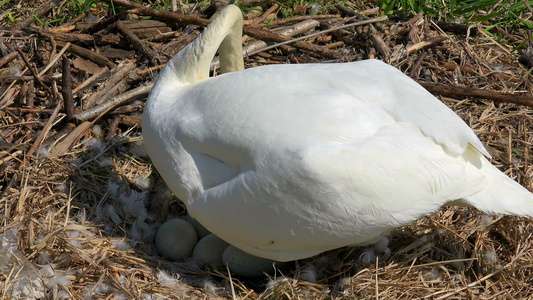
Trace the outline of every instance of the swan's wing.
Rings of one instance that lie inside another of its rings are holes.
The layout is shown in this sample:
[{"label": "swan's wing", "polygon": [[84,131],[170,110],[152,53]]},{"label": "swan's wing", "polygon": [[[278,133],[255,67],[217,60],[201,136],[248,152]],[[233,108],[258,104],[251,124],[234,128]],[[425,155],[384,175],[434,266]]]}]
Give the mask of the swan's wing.
[{"label": "swan's wing", "polygon": [[443,146],[452,153],[461,154],[471,145],[479,152],[489,157],[490,155],[470,127],[454,112],[439,101],[419,84],[395,68],[378,60],[367,60],[346,65],[346,69],[352,67],[353,71],[345,70],[350,74],[352,82],[364,82],[364,85],[351,84],[347,81],[343,81],[340,89],[345,90],[347,94],[362,101],[373,101],[380,104],[396,121],[410,123],[419,128],[424,134]]},{"label": "swan's wing", "polygon": [[436,210],[449,201],[473,194],[481,190],[484,183],[481,177],[469,177],[465,170],[464,161],[461,157],[451,157],[439,146],[425,136],[418,128],[406,123],[398,123],[382,128],[371,138],[349,144],[317,146],[306,151],[304,162],[308,167],[309,173],[321,178],[333,188],[340,190],[349,199],[343,205],[351,206],[362,215],[371,215],[385,224],[403,225]]}]

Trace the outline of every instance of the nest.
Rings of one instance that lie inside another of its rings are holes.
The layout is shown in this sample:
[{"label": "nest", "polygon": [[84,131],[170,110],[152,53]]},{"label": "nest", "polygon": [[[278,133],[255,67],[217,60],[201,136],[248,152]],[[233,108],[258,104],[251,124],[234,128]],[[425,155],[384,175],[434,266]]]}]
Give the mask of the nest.
[{"label": "nest", "polygon": [[[2,217],[0,260],[0,284],[3,298],[83,299],[204,299],[235,298],[300,299],[425,298],[525,299],[533,296],[533,223],[531,219],[506,216],[488,216],[473,209],[449,207],[393,232],[389,237],[391,252],[375,262],[368,259],[367,249],[350,247],[334,250],[315,257],[287,264],[263,279],[234,278],[226,269],[198,266],[193,261],[171,262],[158,256],[153,244],[155,230],[170,217],[182,216],[187,213],[180,201],[172,196],[144,153],[139,121],[149,84],[165,61],[191,41],[198,33],[197,27],[216,9],[216,3],[199,10],[190,5],[181,7],[194,19],[184,21],[177,30],[163,17],[150,24],[134,19],[117,26],[110,23],[93,33],[94,40],[86,42],[83,33],[96,23],[79,25],[91,15],[103,15],[106,7],[100,2],[78,18],[65,20],[53,28],[29,28],[35,3],[7,3],[5,10],[21,27],[14,26],[5,13],[0,17],[2,44],[0,91],[0,210]],[[531,70],[519,64],[515,46],[527,41],[525,31],[505,32],[505,42],[499,42],[481,26],[443,31],[444,25],[417,14],[414,18],[382,21],[356,27],[350,27],[307,38],[305,42],[322,50],[294,43],[259,52],[245,59],[247,67],[278,63],[300,63],[324,61],[350,61],[375,57],[389,62],[423,84],[441,83],[440,99],[457,113],[471,126],[493,156],[492,163],[531,191],[533,187],[531,161],[533,121],[531,107],[502,100],[510,93],[524,105],[531,99]],[[292,8],[304,17],[275,18],[283,14],[268,1],[249,1],[254,8],[246,13],[246,24],[273,25],[263,39],[277,42],[274,28],[311,20],[327,27],[368,19],[378,12],[369,2],[351,3],[361,11],[356,12],[344,6],[331,7],[321,15],[313,14],[311,5]],[[50,9],[38,17],[50,21],[65,8],[51,1]],[[467,87],[466,92],[487,92],[483,98],[458,96],[450,87]],[[132,31],[150,50],[124,45]],[[100,61],[79,49],[105,54]],[[134,5],[125,1],[115,1],[115,5],[136,9]],[[254,44],[254,30],[250,29],[246,44]],[[95,38],[116,36],[106,44]],[[142,33],[157,28],[158,36]],[[317,31],[316,25],[301,34]],[[141,8],[137,15],[150,14]],[[64,47],[68,54],[58,55]]]}]

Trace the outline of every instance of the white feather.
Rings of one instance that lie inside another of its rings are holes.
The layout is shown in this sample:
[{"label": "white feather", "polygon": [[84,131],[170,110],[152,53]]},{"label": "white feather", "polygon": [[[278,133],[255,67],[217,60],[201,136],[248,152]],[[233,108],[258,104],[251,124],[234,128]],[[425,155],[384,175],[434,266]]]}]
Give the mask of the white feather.
[{"label": "white feather", "polygon": [[[230,5],[218,15],[198,39],[175,56],[162,71],[148,99],[143,116],[142,125],[146,149],[158,171],[173,192],[184,201],[190,214],[209,230],[231,244],[253,255],[280,261],[286,261],[308,257],[330,249],[353,244],[368,244],[396,227],[405,225],[449,203],[473,206],[490,213],[505,213],[533,216],[533,195],[493,167],[483,155],[490,156],[473,132],[457,115],[415,82],[393,67],[376,60],[339,64],[277,65],[242,70],[241,41],[242,14],[236,6]],[[209,79],[209,63],[220,45],[221,71],[230,73]]]}]

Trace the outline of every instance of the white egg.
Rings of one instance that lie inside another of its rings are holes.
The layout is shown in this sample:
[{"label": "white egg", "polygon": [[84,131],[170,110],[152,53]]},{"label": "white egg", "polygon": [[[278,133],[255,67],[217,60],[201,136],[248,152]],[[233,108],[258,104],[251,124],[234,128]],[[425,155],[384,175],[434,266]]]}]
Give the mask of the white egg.
[{"label": "white egg", "polygon": [[223,263],[227,264],[231,272],[236,275],[247,277],[258,277],[262,276],[264,272],[271,273],[274,269],[273,265],[275,262],[271,260],[258,257],[251,255],[233,246],[229,246],[224,252],[222,256]]},{"label": "white egg", "polygon": [[197,242],[197,236],[193,226],[184,220],[180,219],[171,219],[165,223],[158,229],[155,240],[156,247],[161,255],[173,261],[177,261],[190,256]]},{"label": "white egg", "polygon": [[210,234],[212,233],[208,230],[195,219],[193,218],[188,214],[183,218],[183,219],[187,221],[188,223],[192,225],[196,232],[198,239],[201,239]]},{"label": "white egg", "polygon": [[217,236],[213,234],[209,234],[200,240],[196,245],[193,252],[193,257],[195,261],[202,264],[222,265],[222,256],[224,252],[230,245],[226,242]]}]

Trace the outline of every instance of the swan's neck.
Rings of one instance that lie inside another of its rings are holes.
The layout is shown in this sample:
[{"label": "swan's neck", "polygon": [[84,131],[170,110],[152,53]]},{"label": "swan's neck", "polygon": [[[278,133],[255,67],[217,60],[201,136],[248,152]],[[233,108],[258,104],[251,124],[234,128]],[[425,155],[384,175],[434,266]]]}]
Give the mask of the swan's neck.
[{"label": "swan's neck", "polygon": [[242,26],[243,22],[241,10],[236,5],[230,5],[221,11],[199,37],[170,60],[160,76],[160,78],[172,78],[171,84],[190,84],[209,77],[210,66],[211,62],[217,51],[220,47],[220,65],[221,73],[225,73],[243,70],[244,68],[242,49]]}]

